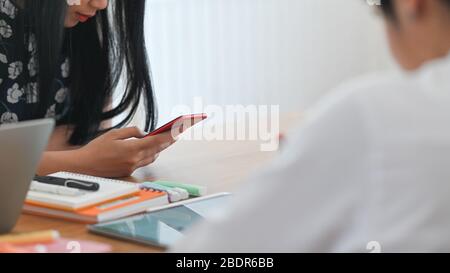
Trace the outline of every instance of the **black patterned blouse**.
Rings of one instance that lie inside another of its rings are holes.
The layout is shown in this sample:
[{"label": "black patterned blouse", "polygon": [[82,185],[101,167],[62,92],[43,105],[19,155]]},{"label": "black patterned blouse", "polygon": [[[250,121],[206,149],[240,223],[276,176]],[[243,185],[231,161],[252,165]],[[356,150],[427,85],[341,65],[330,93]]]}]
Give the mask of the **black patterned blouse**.
[{"label": "black patterned blouse", "polygon": [[[0,124],[12,123],[44,117],[39,117],[33,116],[33,110],[38,102],[38,97],[37,78],[39,71],[37,66],[36,49],[36,41],[33,34],[29,34],[27,39],[17,33],[18,29],[18,25],[17,18],[20,14],[21,10],[10,0],[0,0]],[[51,102],[47,107],[46,117],[54,118],[58,120],[62,119],[67,110],[69,91],[67,87],[69,79],[69,58],[61,57],[60,65],[50,93]],[[18,45],[23,45],[24,48],[19,48]]]}]

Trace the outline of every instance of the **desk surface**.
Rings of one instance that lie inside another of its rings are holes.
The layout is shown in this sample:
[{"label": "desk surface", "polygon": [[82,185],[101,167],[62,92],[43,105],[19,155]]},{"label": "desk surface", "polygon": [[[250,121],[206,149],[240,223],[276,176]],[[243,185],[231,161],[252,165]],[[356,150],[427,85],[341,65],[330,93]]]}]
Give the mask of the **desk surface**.
[{"label": "desk surface", "polygon": [[[207,186],[209,193],[232,192],[242,180],[273,157],[276,152],[260,152],[260,142],[254,141],[185,141],[181,141],[163,153],[156,163],[135,173],[134,177],[126,180],[143,181],[152,181],[158,179],[164,179]],[[58,230],[63,237],[77,240],[90,240],[110,244],[115,252],[160,252],[160,249],[112,239],[88,233],[84,224],[79,224],[56,219],[27,215],[22,215],[19,220],[14,232],[25,232],[52,229]],[[284,132],[298,120],[301,115],[291,114],[281,117],[281,130]]]}]

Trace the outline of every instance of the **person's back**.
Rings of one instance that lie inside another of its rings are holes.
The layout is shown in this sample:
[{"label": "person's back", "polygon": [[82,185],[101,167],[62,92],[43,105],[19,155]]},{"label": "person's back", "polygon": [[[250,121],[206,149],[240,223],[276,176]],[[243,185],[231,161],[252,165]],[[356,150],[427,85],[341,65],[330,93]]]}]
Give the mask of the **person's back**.
[{"label": "person's back", "polygon": [[[344,145],[353,156],[349,154],[347,160],[340,162],[332,168],[344,168],[348,166],[353,176],[359,173],[361,180],[341,181],[341,187],[353,190],[351,207],[358,208],[358,213],[340,215],[350,223],[347,236],[353,240],[346,239],[344,244],[330,245],[325,251],[365,251],[368,243],[376,241],[384,251],[450,251],[450,221],[449,215],[450,211],[450,170],[447,166],[450,159],[450,120],[450,55],[444,59],[432,62],[426,65],[419,71],[413,73],[393,75],[362,80],[346,87],[346,93],[340,100],[326,106],[330,111],[326,114],[337,120],[340,114],[331,110],[342,108],[342,123],[336,120],[347,136],[335,145]],[[329,137],[329,141],[333,142],[333,131],[323,128]],[[338,188],[332,194],[338,196],[345,191]],[[354,144],[347,141],[356,133]],[[356,116],[355,123],[349,124],[352,115]]]},{"label": "person's back", "polygon": [[238,195],[236,203],[227,216],[229,220],[218,220],[213,226],[205,227],[195,234],[203,237],[208,243],[199,238],[185,241],[186,245],[180,245],[178,250],[221,251],[331,251],[365,251],[369,242],[376,241],[385,251],[450,251],[450,236],[435,236],[450,233],[450,174],[450,168],[446,166],[450,159],[450,76],[450,56],[446,61],[432,64],[418,75],[394,75],[390,77],[365,79],[346,86],[324,101],[310,113],[305,125],[287,146],[273,167],[257,177]]},{"label": "person's back", "polygon": [[[333,95],[326,99],[309,114],[302,129],[291,140],[273,166],[258,176],[239,193],[227,216],[200,227],[176,247],[174,251],[294,252],[298,251],[325,252],[337,252],[348,251],[365,252],[373,248],[383,251],[450,251],[450,176],[450,167],[446,167],[450,159],[450,56],[444,57],[440,53],[433,58],[426,58],[415,63],[409,59],[399,61],[403,66],[415,72],[363,79],[343,87]],[[427,16],[449,0],[437,2],[422,0],[420,8],[426,7]],[[445,40],[440,48],[448,54],[450,44]],[[397,5],[406,5],[406,2],[394,1]],[[416,7],[418,12],[425,12]]]}]

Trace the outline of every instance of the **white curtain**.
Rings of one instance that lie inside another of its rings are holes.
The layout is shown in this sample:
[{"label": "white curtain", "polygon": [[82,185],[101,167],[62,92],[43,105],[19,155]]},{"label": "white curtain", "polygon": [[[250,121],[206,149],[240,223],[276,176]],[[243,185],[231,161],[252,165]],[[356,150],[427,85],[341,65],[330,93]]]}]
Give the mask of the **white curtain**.
[{"label": "white curtain", "polygon": [[381,18],[375,18],[373,9],[362,0],[158,0],[150,0],[148,5],[147,40],[160,113],[161,121],[167,121],[170,117],[173,107],[180,104],[193,105],[193,97],[201,97],[204,103],[223,105],[230,104],[256,104],[279,105],[282,112],[297,111],[309,106],[333,87],[344,80],[363,73],[386,68],[390,63],[384,41]]}]

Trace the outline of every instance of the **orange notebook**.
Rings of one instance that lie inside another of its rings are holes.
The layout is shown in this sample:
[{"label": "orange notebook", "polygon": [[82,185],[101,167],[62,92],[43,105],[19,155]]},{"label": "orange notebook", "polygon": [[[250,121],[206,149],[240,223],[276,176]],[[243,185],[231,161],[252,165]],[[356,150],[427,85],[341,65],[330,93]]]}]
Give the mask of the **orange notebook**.
[{"label": "orange notebook", "polygon": [[141,190],[136,194],[98,205],[75,211],[70,211],[52,208],[26,203],[23,208],[23,212],[31,214],[45,216],[92,224],[114,220],[136,214],[143,212],[150,208],[165,205],[169,203],[168,197],[166,193]]}]

